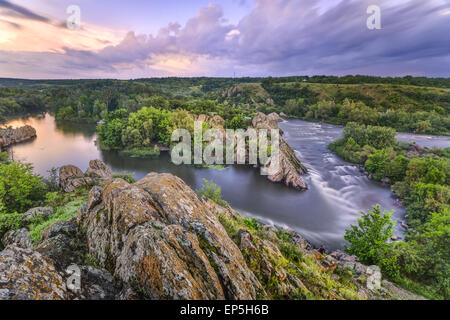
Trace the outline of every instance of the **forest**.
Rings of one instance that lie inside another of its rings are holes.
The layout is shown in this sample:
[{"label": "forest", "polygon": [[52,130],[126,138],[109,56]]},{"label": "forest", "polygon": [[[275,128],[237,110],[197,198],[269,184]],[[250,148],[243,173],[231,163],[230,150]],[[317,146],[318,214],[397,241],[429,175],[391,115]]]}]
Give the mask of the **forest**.
[{"label": "forest", "polygon": [[266,113],[277,112],[292,117],[344,125],[349,122],[356,122],[361,124],[392,127],[398,131],[431,134],[450,135],[450,87],[448,79],[434,79],[409,77],[399,78],[385,78],[358,76],[335,77],[310,77],[264,78],[166,78],[140,79],[127,81],[117,80],[34,80],[0,79],[0,121],[15,115],[21,115],[49,110],[61,121],[97,122],[106,118],[108,112],[124,109],[129,113],[137,112],[144,107],[152,107],[168,111],[180,109],[185,110],[193,114],[216,113],[229,122],[236,116],[250,117],[259,111]]}]

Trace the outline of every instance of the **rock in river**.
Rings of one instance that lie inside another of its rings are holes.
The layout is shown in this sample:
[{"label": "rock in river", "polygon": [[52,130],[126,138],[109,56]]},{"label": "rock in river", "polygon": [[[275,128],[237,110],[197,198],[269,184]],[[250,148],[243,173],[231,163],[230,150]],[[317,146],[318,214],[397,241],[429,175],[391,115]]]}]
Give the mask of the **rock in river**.
[{"label": "rock in river", "polygon": [[[308,188],[307,185],[300,175],[307,173],[307,169],[300,161],[295,154],[294,150],[290,147],[282,137],[280,137],[280,162],[279,169],[274,173],[266,177],[272,182],[281,183],[298,190],[304,190]],[[282,133],[277,124],[277,118],[273,115],[267,116],[262,113],[260,113],[252,120],[253,127],[259,129],[278,129]]]},{"label": "rock in river", "polygon": [[14,129],[10,128],[0,129],[0,148],[7,147],[11,145],[29,140],[36,137],[36,131],[32,126],[27,125],[22,127]]}]

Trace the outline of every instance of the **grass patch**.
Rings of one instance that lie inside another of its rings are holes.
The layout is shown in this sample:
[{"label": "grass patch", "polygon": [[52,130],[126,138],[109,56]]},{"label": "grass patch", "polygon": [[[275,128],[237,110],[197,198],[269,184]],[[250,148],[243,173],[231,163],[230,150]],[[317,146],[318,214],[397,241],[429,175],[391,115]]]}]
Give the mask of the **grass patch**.
[{"label": "grass patch", "polygon": [[30,235],[34,243],[37,244],[41,238],[41,232],[48,227],[54,223],[58,221],[68,221],[77,216],[78,209],[82,204],[86,202],[86,198],[78,198],[70,202],[63,206],[56,209],[56,213],[46,218],[39,217],[32,220],[29,226],[30,231]]},{"label": "grass patch", "polygon": [[123,173],[114,174],[113,177],[115,179],[122,179],[131,184],[135,183],[136,181],[136,179],[134,177],[134,173],[123,172]]},{"label": "grass patch", "polygon": [[133,158],[156,159],[159,158],[160,154],[160,150],[158,146],[154,145],[153,147],[141,148],[136,148],[126,149],[119,152],[120,156],[125,156]]}]

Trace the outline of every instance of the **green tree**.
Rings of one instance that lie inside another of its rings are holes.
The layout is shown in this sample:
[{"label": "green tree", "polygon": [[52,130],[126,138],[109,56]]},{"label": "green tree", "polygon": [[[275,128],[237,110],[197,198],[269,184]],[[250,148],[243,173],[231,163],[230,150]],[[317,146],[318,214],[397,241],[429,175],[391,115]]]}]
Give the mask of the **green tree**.
[{"label": "green tree", "polygon": [[373,210],[366,213],[361,212],[362,217],[358,219],[358,226],[351,225],[350,229],[347,229],[345,233],[344,239],[348,241],[350,245],[346,247],[346,251],[351,254],[357,255],[363,263],[372,264],[376,264],[379,260],[383,252],[387,247],[387,241],[393,236],[395,223],[392,219],[393,211],[381,213],[381,205],[373,206]]},{"label": "green tree", "polygon": [[40,201],[44,199],[46,188],[42,177],[33,173],[33,169],[31,165],[28,165],[17,162],[13,162],[8,164],[0,164],[0,207],[4,213],[24,212]]},{"label": "green tree", "polygon": [[239,115],[234,116],[230,122],[230,123],[229,127],[235,130],[239,129],[243,129],[245,126],[245,118],[243,114],[239,114]]},{"label": "green tree", "polygon": [[98,135],[102,146],[111,149],[123,149],[122,134],[126,126],[126,120],[122,119],[114,119],[106,122],[107,123],[102,124],[97,127]]},{"label": "green tree", "polygon": [[210,199],[216,203],[222,206],[228,205],[227,204],[227,202],[222,199],[221,190],[221,188],[212,182],[209,181],[205,179],[203,179],[203,184],[201,188],[202,189],[197,190],[197,194],[200,196],[203,196]]}]

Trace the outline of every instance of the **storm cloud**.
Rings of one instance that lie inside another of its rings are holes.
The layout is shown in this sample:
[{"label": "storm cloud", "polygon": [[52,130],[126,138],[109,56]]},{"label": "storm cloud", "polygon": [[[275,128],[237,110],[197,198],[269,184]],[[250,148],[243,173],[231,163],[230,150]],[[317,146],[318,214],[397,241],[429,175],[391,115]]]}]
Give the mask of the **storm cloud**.
[{"label": "storm cloud", "polygon": [[[253,10],[236,24],[227,24],[221,6],[212,4],[199,10],[197,16],[190,19],[183,26],[175,22],[161,28],[157,34],[141,35],[129,32],[120,44],[113,46],[108,46],[98,51],[64,49],[64,53],[22,53],[13,55],[7,51],[0,52],[0,69],[6,60],[10,69],[15,65],[17,73],[26,72],[21,64],[25,64],[33,77],[40,74],[44,77],[102,77],[106,76],[125,78],[168,75],[178,75],[174,70],[168,71],[158,65],[164,57],[183,58],[184,63],[191,63],[191,73],[181,75],[229,76],[235,72],[242,76],[278,76],[300,74],[364,74],[388,76],[416,75],[435,76],[450,76],[450,7],[448,1],[436,0],[411,0],[407,1],[381,0],[349,0],[335,1],[323,11],[319,0],[255,0]],[[381,7],[382,30],[369,30],[366,25],[367,7],[375,4]],[[0,0],[0,6],[9,2]]]}]

